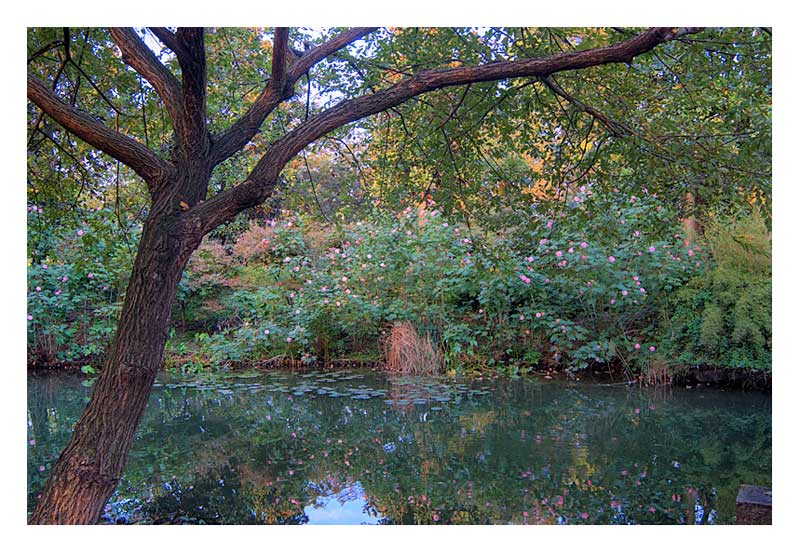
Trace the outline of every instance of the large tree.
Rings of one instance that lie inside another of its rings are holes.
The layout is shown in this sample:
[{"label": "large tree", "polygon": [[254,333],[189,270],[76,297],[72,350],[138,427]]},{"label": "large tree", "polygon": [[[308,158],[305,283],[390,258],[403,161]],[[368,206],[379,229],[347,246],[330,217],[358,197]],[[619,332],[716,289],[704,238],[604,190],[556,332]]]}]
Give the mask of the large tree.
[{"label": "large tree", "polygon": [[[156,375],[162,366],[175,292],[187,262],[205,235],[243,211],[271,198],[285,165],[309,144],[355,121],[391,109],[415,97],[444,88],[521,78],[535,79],[554,87],[553,75],[613,64],[631,64],[636,57],[656,49],[661,45],[700,31],[695,28],[651,28],[607,44],[532,57],[484,56],[475,64],[457,60],[431,68],[412,67],[383,73],[389,77],[372,85],[341,88],[325,97],[329,104],[288,128],[282,136],[258,142],[266,122],[295,96],[296,89],[319,65],[353,57],[354,44],[378,30],[367,28],[345,29],[321,39],[311,37],[303,49],[294,47],[287,28],[275,28],[270,46],[271,62],[268,77],[257,95],[232,123],[218,130],[219,113],[209,110],[209,88],[225,85],[208,81],[206,32],[198,28],[152,28],[147,32],[162,44],[167,55],[157,55],[136,30],[111,28],[110,37],[128,68],[125,75],[112,75],[105,90],[92,83],[93,91],[112,104],[120,93],[113,81],[138,74],[156,92],[166,114],[171,136],[170,147],[158,150],[80,109],[73,98],[65,98],[55,83],[59,76],[28,70],[27,98],[62,129],[130,168],[146,183],[149,206],[117,330],[88,406],[76,424],[70,442],[60,456],[29,522],[37,524],[56,523],[95,523],[118,482]],[[253,148],[258,143],[260,157],[240,182],[219,187],[212,186],[221,166],[242,151]],[[65,44],[56,40],[35,52],[31,59]],[[366,60],[376,49],[360,47],[357,55]]]}]

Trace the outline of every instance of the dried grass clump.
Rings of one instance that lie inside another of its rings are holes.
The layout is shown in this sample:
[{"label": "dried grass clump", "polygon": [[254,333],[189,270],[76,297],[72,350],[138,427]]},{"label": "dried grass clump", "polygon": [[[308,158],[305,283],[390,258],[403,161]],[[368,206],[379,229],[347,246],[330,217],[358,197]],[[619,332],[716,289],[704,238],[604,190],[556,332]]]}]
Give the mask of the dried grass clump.
[{"label": "dried grass clump", "polygon": [[383,351],[386,369],[392,372],[419,375],[430,375],[439,373],[442,363],[442,355],[434,346],[429,335],[420,336],[411,323],[405,322],[395,324],[389,332],[383,344]]}]

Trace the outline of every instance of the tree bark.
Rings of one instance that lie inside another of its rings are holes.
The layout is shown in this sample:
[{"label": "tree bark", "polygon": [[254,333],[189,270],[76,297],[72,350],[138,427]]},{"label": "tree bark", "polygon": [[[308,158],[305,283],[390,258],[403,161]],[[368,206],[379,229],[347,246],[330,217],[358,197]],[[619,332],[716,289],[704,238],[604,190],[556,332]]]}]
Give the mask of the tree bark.
[{"label": "tree bark", "polygon": [[108,358],[96,382],[90,402],[75,426],[71,440],[60,456],[30,519],[29,524],[92,524],[98,521],[121,476],[139,423],[143,415],[155,377],[163,363],[164,347],[168,337],[171,309],[181,275],[189,257],[199,241],[185,239],[175,224],[178,219],[162,216],[149,218],[145,225],[114,341],[110,349]]}]

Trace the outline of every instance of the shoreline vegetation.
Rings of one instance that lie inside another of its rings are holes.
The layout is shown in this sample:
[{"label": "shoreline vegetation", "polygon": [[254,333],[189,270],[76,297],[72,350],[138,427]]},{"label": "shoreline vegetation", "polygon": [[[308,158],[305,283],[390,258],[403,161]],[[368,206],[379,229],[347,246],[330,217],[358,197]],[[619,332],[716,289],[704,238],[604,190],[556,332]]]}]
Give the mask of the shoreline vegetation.
[{"label": "shoreline vegetation", "polygon": [[[185,375],[239,368],[381,368],[427,374],[521,376],[563,374],[576,379],[590,373],[644,385],[713,385],[771,389],[771,234],[758,208],[708,220],[704,233],[690,241],[682,232],[680,222],[653,197],[631,198],[617,213],[617,226],[590,237],[583,229],[595,227],[610,205],[623,205],[624,192],[583,190],[575,199],[571,217],[561,221],[553,214],[501,233],[466,227],[449,220],[432,204],[338,226],[320,224],[288,213],[280,220],[255,213],[219,235],[209,237],[189,263],[173,311],[173,327],[166,349],[164,371]],[[99,208],[80,224],[77,243],[68,232],[57,238],[49,257],[29,267],[29,368],[81,371],[92,377],[102,362],[124,294],[126,273],[121,252],[101,251],[88,270],[86,252],[92,252],[110,214]]]}]

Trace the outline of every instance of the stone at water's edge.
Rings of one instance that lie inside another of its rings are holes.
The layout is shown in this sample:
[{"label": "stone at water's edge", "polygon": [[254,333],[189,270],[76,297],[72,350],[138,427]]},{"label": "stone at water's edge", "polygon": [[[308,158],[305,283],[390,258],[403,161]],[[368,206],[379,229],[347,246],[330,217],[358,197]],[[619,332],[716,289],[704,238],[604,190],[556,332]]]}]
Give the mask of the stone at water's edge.
[{"label": "stone at water's edge", "polygon": [[745,485],[741,485],[736,502],[736,524],[745,525],[771,525],[772,495],[771,489],[759,486]]}]

